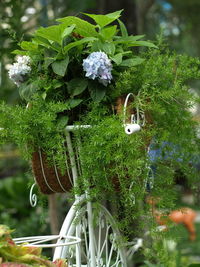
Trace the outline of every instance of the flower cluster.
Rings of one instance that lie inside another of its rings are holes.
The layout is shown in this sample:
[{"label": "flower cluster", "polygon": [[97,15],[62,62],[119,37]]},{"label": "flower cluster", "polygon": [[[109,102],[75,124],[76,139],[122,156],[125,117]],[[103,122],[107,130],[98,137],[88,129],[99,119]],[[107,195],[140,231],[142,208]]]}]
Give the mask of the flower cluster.
[{"label": "flower cluster", "polygon": [[28,56],[19,56],[16,63],[13,64],[10,68],[8,74],[9,74],[9,78],[18,86],[24,81],[24,78],[26,74],[30,73],[31,69],[31,67],[29,65],[30,61],[30,57]]},{"label": "flower cluster", "polygon": [[99,82],[106,86],[111,82],[112,76],[111,72],[112,68],[112,65],[110,60],[107,55],[103,52],[92,52],[87,58],[83,60],[83,68],[85,72],[86,70],[86,75],[84,75],[90,79],[93,79],[98,78]]}]

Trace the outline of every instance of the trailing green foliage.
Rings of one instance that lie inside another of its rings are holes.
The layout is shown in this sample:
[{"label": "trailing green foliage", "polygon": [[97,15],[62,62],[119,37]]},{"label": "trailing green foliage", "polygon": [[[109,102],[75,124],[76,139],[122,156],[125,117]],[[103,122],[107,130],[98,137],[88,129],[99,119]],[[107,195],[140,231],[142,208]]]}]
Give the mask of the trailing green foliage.
[{"label": "trailing green foliage", "polygon": [[[176,181],[176,173],[181,170],[182,176],[187,178],[186,186],[195,189],[197,185],[199,175],[196,166],[199,162],[199,140],[197,136],[197,125],[189,109],[199,99],[193,96],[189,89],[189,84],[195,79],[200,79],[200,60],[186,56],[176,55],[175,53],[154,51],[144,54],[145,62],[136,68],[132,68],[121,75],[116,87],[115,96],[124,95],[132,92],[135,96],[131,106],[144,112],[146,117],[146,123],[140,132],[130,135],[124,134],[123,119],[118,115],[113,114],[103,108],[101,104],[95,105],[81,123],[95,125],[90,129],[84,130],[77,134],[77,139],[81,139],[81,159],[83,172],[78,190],[86,190],[90,186],[91,197],[94,201],[105,200],[116,206],[118,211],[116,215],[120,228],[130,236],[135,235],[140,236],[144,229],[151,229],[150,206],[145,204],[145,198],[149,194],[147,184],[151,182],[151,195],[160,197],[158,208],[171,209],[175,207],[175,200],[178,193],[175,189]],[[153,162],[148,155],[148,150],[151,143],[151,150],[162,149],[159,156]],[[156,170],[152,177],[149,166]],[[167,260],[163,257],[159,263],[165,264]],[[157,253],[154,260],[159,256]]]},{"label": "trailing green foliage", "polygon": [[[74,135],[73,143],[80,146],[80,157],[82,173],[75,191],[81,194],[90,189],[88,197],[97,202],[104,200],[110,204],[117,207],[116,217],[120,228],[126,235],[128,239],[145,232],[145,230],[155,226],[152,220],[149,207],[144,201],[150,190],[152,195],[160,197],[159,207],[169,208],[175,206],[176,193],[174,186],[176,182],[176,170],[182,170],[192,188],[196,186],[197,170],[196,166],[199,162],[199,141],[197,137],[197,124],[193,119],[189,109],[199,99],[191,94],[189,90],[192,80],[200,80],[200,60],[162,50],[156,49],[154,44],[139,40],[144,36],[128,36],[125,26],[119,19],[121,10],[104,16],[84,14],[95,20],[95,25],[75,17],[68,17],[58,20],[60,24],[37,30],[31,42],[21,42],[22,54],[30,55],[32,71],[19,88],[22,98],[30,102],[29,107],[23,106],[10,107],[5,104],[0,105],[0,125],[5,129],[0,132],[0,143],[11,142],[17,143],[27,159],[31,158],[33,152],[39,148],[46,153],[50,162],[52,153],[57,165],[64,171],[66,158],[63,132],[66,125],[75,124],[90,124],[91,128],[77,131]],[[82,64],[84,58],[96,51],[104,51],[113,64],[112,74],[114,78],[107,87],[95,80],[91,80],[84,76]],[[127,136],[124,131],[123,108],[116,107],[117,100],[121,99],[123,106],[124,98],[129,92],[135,96],[130,99],[126,121],[130,123],[130,115],[138,109],[140,113],[145,115],[145,123],[140,132]],[[146,46],[150,49],[146,52],[135,54],[131,48],[135,46]],[[152,160],[149,150],[159,149],[159,155]],[[165,264],[166,258],[164,254],[159,264]],[[118,21],[119,29],[111,22]],[[154,254],[155,260],[158,255]]]},{"label": "trailing green foliage", "polygon": [[[190,184],[194,187],[196,169],[188,165],[195,162],[196,156],[199,152],[196,134],[196,123],[192,120],[192,116],[188,109],[196,99],[188,90],[188,81],[200,78],[199,60],[166,52],[152,51],[142,55],[146,62],[121,74],[111,98],[115,99],[120,96],[132,92],[135,96],[132,106],[137,107],[146,114],[146,124],[139,133],[129,136],[124,133],[122,118],[111,108],[116,102],[109,104],[107,99],[100,103],[95,103],[85,107],[84,113],[81,109],[72,109],[80,100],[73,98],[74,106],[71,99],[65,102],[48,102],[39,97],[32,101],[31,107],[27,108],[18,106],[14,107],[1,104],[1,125],[5,130],[1,132],[1,143],[10,142],[16,142],[27,158],[31,158],[32,152],[39,147],[50,157],[54,153],[57,164],[63,169],[65,164],[63,130],[66,125],[74,122],[95,125],[92,129],[88,129],[76,134],[81,135],[82,144],[81,155],[83,167],[83,173],[79,188],[84,191],[90,186],[92,199],[99,200],[105,197],[101,192],[106,192],[110,200],[115,201],[117,188],[117,205],[123,205],[122,213],[124,219],[120,220],[124,229],[141,215],[140,203],[146,195],[146,184],[148,179],[149,165],[153,164],[147,156],[147,148],[153,140],[154,149],[161,147],[164,141],[174,145],[177,149],[170,145],[163,148],[162,153],[171,153],[172,157],[161,157],[157,159],[156,166],[157,170],[152,191],[156,196],[163,196],[159,206],[174,205],[175,192],[173,188],[176,169],[181,169],[187,177]],[[76,95],[87,82],[79,81],[82,86],[72,93]],[[70,82],[72,88],[76,78]],[[67,116],[61,116],[67,111]],[[144,209],[144,213],[148,212]]]},{"label": "trailing green foliage", "polygon": [[3,103],[1,106],[1,125],[4,130],[0,131],[1,139],[1,143],[11,143],[13,142],[18,145],[19,148],[26,159],[31,159],[33,152],[40,148],[47,153],[49,158],[51,160],[53,152],[56,156],[56,161],[59,164],[60,168],[64,161],[63,149],[64,135],[63,130],[68,122],[68,118],[61,116],[64,110],[68,109],[69,111],[70,107],[67,103],[57,102],[46,102],[40,98],[39,99],[35,99],[29,107],[19,106],[9,106]]}]

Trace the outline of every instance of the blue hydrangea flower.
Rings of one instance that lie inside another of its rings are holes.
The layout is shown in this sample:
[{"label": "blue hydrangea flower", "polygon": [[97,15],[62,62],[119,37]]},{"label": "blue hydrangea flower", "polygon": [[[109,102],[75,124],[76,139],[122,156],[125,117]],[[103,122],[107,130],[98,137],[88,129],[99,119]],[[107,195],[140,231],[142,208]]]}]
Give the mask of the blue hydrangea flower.
[{"label": "blue hydrangea flower", "polygon": [[112,68],[112,65],[110,60],[107,55],[103,52],[92,52],[87,58],[83,60],[83,68],[85,72],[86,70],[86,74],[85,76],[89,78],[94,80],[94,79],[98,78],[99,82],[106,86],[111,82],[112,76],[111,72]]}]

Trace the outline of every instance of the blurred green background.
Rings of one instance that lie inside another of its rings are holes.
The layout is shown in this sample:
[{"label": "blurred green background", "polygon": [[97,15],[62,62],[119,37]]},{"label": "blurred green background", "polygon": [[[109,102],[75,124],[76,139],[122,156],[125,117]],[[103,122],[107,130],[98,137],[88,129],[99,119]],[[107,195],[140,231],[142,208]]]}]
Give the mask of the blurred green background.
[{"label": "blurred green background", "polygon": [[[118,10],[123,9],[122,20],[128,28],[129,34],[144,34],[146,40],[152,40],[159,39],[161,34],[170,49],[193,56],[200,56],[200,21],[199,17],[200,11],[200,0],[194,0],[105,0],[16,0],[4,0],[0,2],[0,99],[12,105],[20,102],[18,91],[15,85],[9,80],[7,72],[10,64],[12,64],[15,56],[10,52],[17,48],[17,44],[22,38],[27,40],[31,37],[31,33],[40,26],[47,26],[53,24],[56,18],[72,15],[77,15],[81,12],[104,14]],[[11,145],[0,149],[0,224],[6,224],[13,228],[17,229],[15,236],[21,236],[39,234],[44,234],[50,231],[55,232],[62,220],[67,201],[67,197],[58,195],[53,199],[47,198],[40,195],[39,200],[39,205],[35,208],[31,208],[29,202],[29,190],[33,180],[29,165],[21,159],[19,153],[13,145]],[[200,232],[197,233],[198,238],[192,245],[188,242],[186,229],[180,227],[180,231],[175,234],[180,236],[177,247],[181,257],[186,257],[184,266],[193,262],[200,262]],[[198,211],[199,207],[198,198],[189,193],[180,199],[179,205],[186,205],[192,207]],[[56,221],[50,225],[49,207],[56,204],[58,208],[58,222]],[[200,224],[197,222],[197,228],[200,231]]]}]

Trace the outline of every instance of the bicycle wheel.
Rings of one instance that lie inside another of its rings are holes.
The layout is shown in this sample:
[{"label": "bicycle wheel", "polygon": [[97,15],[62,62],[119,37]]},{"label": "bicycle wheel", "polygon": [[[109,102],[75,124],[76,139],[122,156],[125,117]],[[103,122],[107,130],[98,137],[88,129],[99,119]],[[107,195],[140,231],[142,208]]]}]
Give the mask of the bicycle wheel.
[{"label": "bicycle wheel", "polygon": [[[70,246],[60,247],[56,257],[66,258],[69,266],[70,267],[74,266],[79,267],[126,267],[127,265],[125,254],[125,250],[123,244],[123,240],[121,235],[112,216],[106,208],[100,205],[92,208],[92,212],[93,216],[92,223],[93,234],[92,237],[94,242],[92,247],[90,241],[91,236],[89,229],[88,211],[86,204],[76,211],[75,215],[72,219],[69,227],[65,234],[72,236],[77,236],[81,238],[81,243],[74,246]],[[92,253],[95,254],[95,265],[92,261]]]}]

